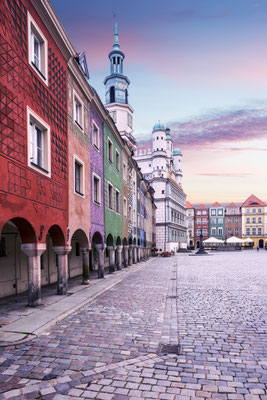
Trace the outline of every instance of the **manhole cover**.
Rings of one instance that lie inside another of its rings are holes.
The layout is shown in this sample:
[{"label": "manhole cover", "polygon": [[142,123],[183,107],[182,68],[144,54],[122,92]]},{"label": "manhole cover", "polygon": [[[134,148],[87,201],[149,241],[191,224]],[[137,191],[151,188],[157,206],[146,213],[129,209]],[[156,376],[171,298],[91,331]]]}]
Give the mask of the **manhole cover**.
[{"label": "manhole cover", "polygon": [[162,355],[173,354],[180,355],[181,353],[181,346],[179,345],[161,344],[160,344],[158,348],[157,354]]},{"label": "manhole cover", "polygon": [[45,375],[42,379],[43,380],[49,380],[57,378],[57,375],[53,374],[49,374]]}]

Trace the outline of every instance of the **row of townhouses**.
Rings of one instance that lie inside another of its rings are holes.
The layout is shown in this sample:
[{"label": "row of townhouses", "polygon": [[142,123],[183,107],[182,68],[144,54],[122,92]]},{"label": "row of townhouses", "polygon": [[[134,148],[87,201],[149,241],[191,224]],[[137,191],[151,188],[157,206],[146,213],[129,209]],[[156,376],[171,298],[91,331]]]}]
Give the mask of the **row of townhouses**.
[{"label": "row of townhouses", "polygon": [[202,231],[203,240],[213,237],[224,240],[232,236],[234,236],[245,239],[248,238],[252,239],[255,247],[259,246],[261,249],[267,245],[267,204],[252,194],[244,203],[238,205],[232,202],[230,205],[224,206],[216,202],[210,207],[204,206],[203,204],[194,207],[190,202],[186,202],[187,210],[187,246],[191,248],[198,248],[200,243],[200,235]]},{"label": "row of townhouses", "polygon": [[115,26],[114,43],[109,55],[110,71],[104,82],[106,90],[106,105],[104,106],[95,90],[88,82],[89,76],[85,54],[76,52],[48,0],[3,0],[0,6],[0,216],[0,297],[16,294],[28,290],[29,305],[34,306],[41,303],[41,286],[57,282],[57,294],[66,294],[69,278],[82,274],[85,285],[92,271],[98,271],[99,278],[104,277],[104,268],[108,267],[110,272],[135,263],[149,255],[151,247],[155,247],[155,216],[154,189],[144,177],[133,156],[136,146],[132,131],[133,109],[128,103],[129,80],[123,73],[124,54],[120,49],[117,26]]}]

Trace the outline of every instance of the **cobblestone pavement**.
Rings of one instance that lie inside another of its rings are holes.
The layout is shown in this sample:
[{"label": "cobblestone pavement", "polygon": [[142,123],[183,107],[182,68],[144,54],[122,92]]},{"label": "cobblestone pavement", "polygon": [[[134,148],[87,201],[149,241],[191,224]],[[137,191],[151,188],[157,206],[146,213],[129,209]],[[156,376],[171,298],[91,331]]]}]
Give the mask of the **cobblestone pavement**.
[{"label": "cobblestone pavement", "polygon": [[[245,251],[241,253],[217,254],[212,256],[194,257],[182,254],[166,259],[157,259],[98,297],[94,301],[65,319],[32,342],[0,349],[0,399],[42,399],[46,400],[89,399],[117,400],[146,398],[151,399],[181,400],[214,398],[221,399],[267,400],[267,303],[266,299],[267,285],[267,252]],[[179,349],[181,354],[172,354]]]}]

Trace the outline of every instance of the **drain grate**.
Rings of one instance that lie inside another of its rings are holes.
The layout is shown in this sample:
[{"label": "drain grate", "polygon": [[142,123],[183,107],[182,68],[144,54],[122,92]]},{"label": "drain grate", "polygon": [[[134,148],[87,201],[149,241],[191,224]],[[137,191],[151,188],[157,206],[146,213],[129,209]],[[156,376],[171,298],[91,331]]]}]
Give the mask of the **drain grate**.
[{"label": "drain grate", "polygon": [[177,299],[178,296],[174,295],[170,295],[170,296],[165,297],[168,299]]},{"label": "drain grate", "polygon": [[164,344],[160,344],[158,348],[157,354],[160,355],[164,355],[173,354],[180,355],[181,353],[181,347],[178,343],[178,345]]}]

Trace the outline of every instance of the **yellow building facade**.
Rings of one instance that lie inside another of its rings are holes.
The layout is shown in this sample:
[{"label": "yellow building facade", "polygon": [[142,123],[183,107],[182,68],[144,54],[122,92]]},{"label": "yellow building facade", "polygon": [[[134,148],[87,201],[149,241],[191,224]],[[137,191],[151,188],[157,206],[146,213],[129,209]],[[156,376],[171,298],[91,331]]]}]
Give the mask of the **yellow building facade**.
[{"label": "yellow building facade", "polygon": [[242,214],[242,238],[244,239],[248,238],[252,239],[254,243],[253,247],[255,248],[259,246],[259,248],[263,248],[266,243],[265,241],[267,233],[265,231],[267,220],[266,212],[267,206],[264,202],[252,194],[241,206]]}]

